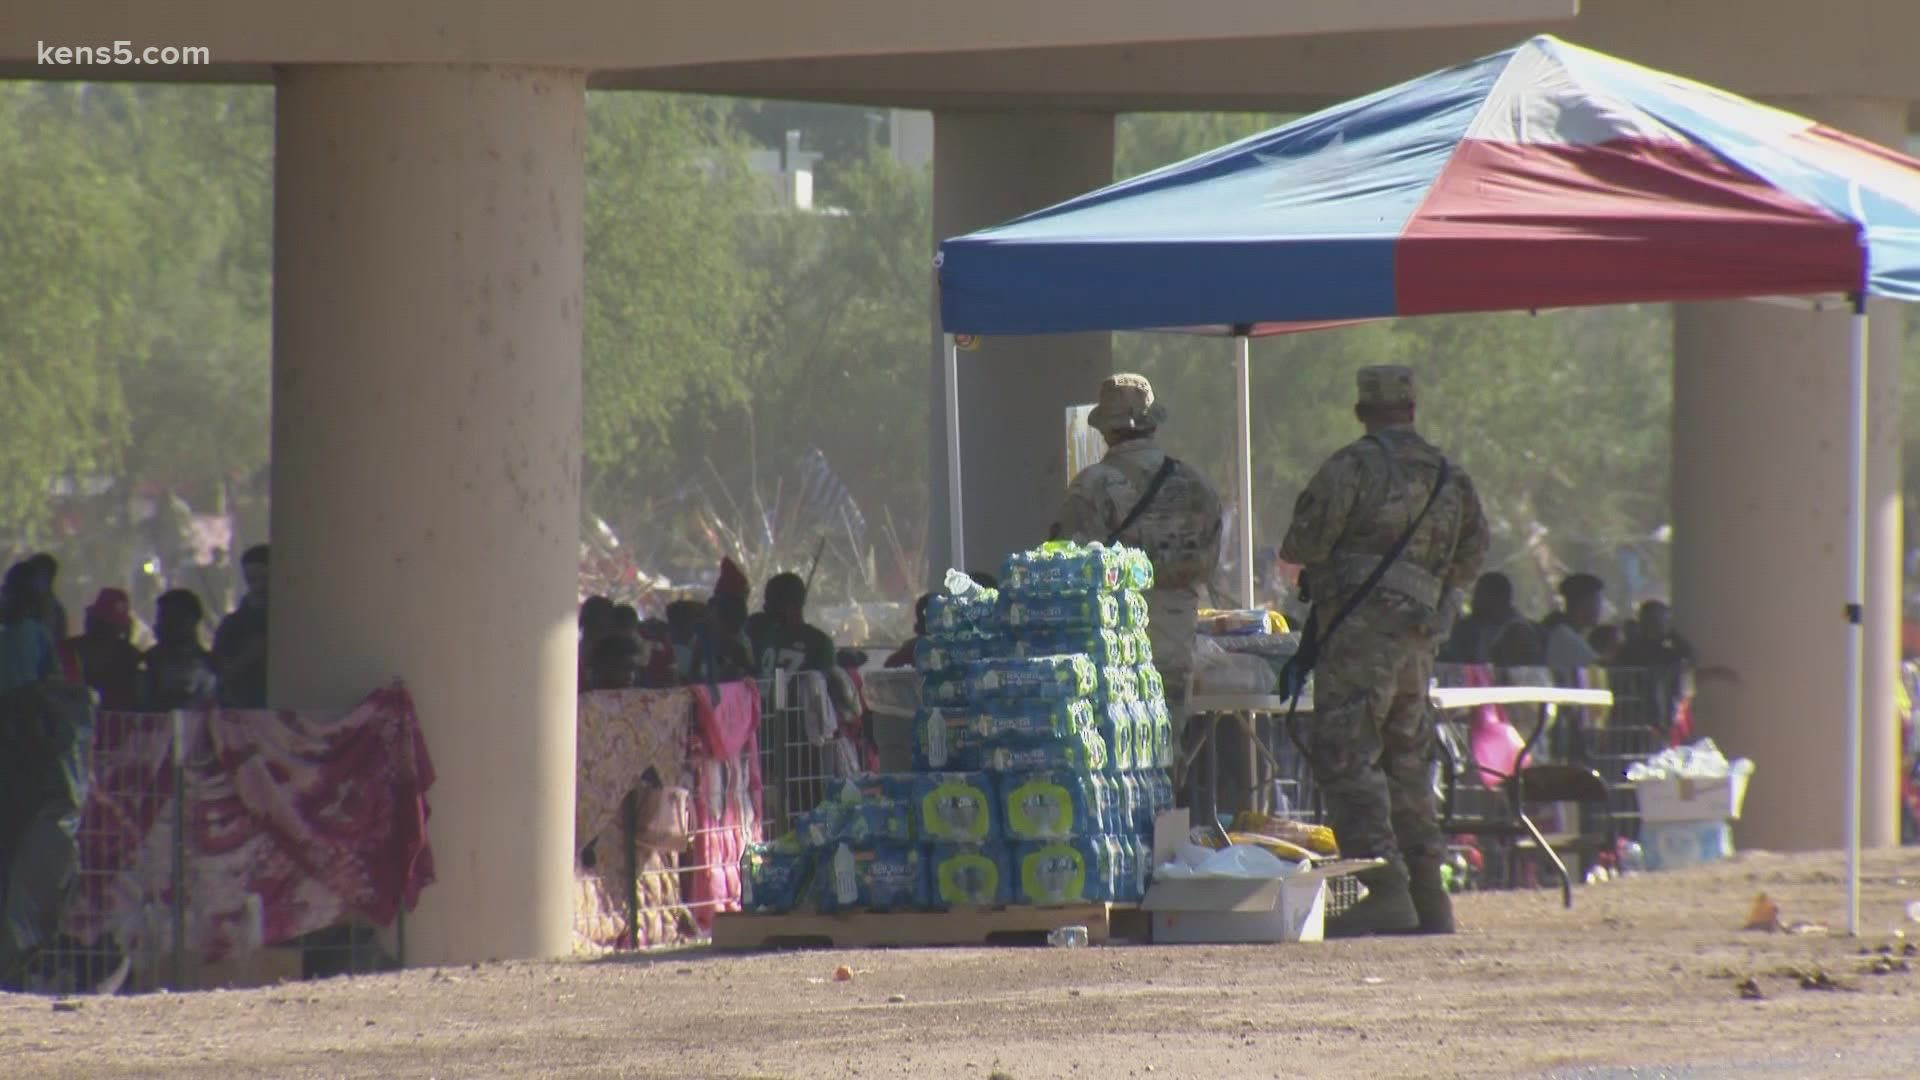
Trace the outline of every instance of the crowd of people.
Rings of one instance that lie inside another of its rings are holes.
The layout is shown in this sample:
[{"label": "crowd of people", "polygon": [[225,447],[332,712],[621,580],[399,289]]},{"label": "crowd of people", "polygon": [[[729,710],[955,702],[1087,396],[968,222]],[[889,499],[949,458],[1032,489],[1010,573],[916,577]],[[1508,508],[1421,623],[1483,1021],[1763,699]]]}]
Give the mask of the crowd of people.
[{"label": "crowd of people", "polygon": [[749,612],[750,583],[736,563],[724,559],[712,594],[704,601],[683,598],[667,605],[662,618],[645,619],[632,604],[618,604],[602,594],[586,598],[579,611],[579,687],[583,691],[670,687],[769,676],[779,671],[831,671],[841,663],[841,656],[828,634],[806,621],[807,584],[797,573],[779,573],[765,583],[760,611]]},{"label": "crowd of people", "polygon": [[270,553],[267,544],[248,549],[241,562],[248,590],[236,609],[218,620],[209,649],[204,638],[210,615],[196,592],[174,588],[157,597],[151,623],[138,619],[126,590],[103,587],[82,614],[79,632],[73,634],[68,613],[55,592],[60,566],[53,554],[39,553],[10,567],[0,585],[0,695],[46,681],[88,686],[104,711],[161,711],[222,705],[235,708],[261,708],[266,706],[267,625]]},{"label": "crowd of people", "polygon": [[1633,618],[1621,624],[1603,623],[1605,586],[1599,577],[1586,573],[1573,574],[1560,583],[1561,608],[1536,621],[1515,609],[1512,581],[1494,571],[1481,576],[1476,583],[1468,612],[1459,619],[1437,657],[1442,663],[1489,664],[1505,668],[1537,667],[1558,671],[1576,671],[1595,666],[1664,669],[1692,665],[1696,660],[1692,647],[1673,629],[1669,605],[1653,599],[1641,604]]}]

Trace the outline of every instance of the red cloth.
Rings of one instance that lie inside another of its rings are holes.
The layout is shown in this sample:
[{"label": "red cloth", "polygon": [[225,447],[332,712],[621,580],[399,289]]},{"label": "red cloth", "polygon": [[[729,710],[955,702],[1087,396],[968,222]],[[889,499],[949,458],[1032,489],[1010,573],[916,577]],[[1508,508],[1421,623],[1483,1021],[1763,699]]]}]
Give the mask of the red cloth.
[{"label": "red cloth", "polygon": [[750,584],[743,571],[729,558],[723,558],[721,563],[717,581],[713,591],[715,595],[735,595],[746,599],[750,593]]},{"label": "red cloth", "polygon": [[1674,711],[1670,732],[1669,744],[1673,747],[1678,747],[1690,742],[1693,729],[1691,714],[1691,697],[1685,697],[1678,702]]},{"label": "red cloth", "polygon": [[[345,716],[284,711],[214,710],[187,714],[184,764],[189,947],[209,961],[255,945],[271,945],[357,917],[386,926],[435,879],[426,833],[432,769],[408,693],[398,684],[373,694]],[[142,908],[170,903],[172,810],[171,719],[168,715],[104,714],[95,737],[95,785],[82,815],[82,882],[67,920],[69,931],[87,942],[113,932],[124,947],[136,948],[145,932]]]},{"label": "red cloth", "polygon": [[760,695],[757,683],[750,681],[738,681],[719,685],[717,701],[713,695],[714,688],[702,685],[692,687],[700,731],[705,740],[708,756],[724,759],[736,756],[750,743],[757,747],[757,733],[760,709]]},{"label": "red cloth", "polygon": [[852,710],[842,710],[838,733],[856,748],[862,771],[872,773],[881,771],[877,745],[865,736],[869,711],[865,699],[864,680],[858,668],[847,664],[843,668],[853,686],[856,708]]},{"label": "red cloth", "polygon": [[[208,739],[213,759],[198,764],[190,781],[189,850],[195,869],[193,907],[203,955],[215,960],[257,931],[263,944],[275,944],[356,916],[381,926],[391,924],[402,907],[412,910],[423,887],[434,880],[425,795],[435,778],[409,693],[398,684],[374,693],[344,717],[286,711],[218,710],[208,714]],[[249,928],[251,897],[258,897],[258,930]]]}]

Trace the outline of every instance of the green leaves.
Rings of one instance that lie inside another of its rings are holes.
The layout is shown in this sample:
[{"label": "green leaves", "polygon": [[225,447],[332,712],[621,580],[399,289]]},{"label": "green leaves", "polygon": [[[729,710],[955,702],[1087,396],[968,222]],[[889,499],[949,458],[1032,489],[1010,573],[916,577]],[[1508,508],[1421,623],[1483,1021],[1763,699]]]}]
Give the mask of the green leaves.
[{"label": "green leaves", "polygon": [[[738,498],[729,529],[756,528],[754,505],[793,503],[796,460],[818,447],[867,516],[870,547],[823,559],[822,571],[868,591],[911,572],[926,511],[931,359],[931,177],[870,148],[878,129],[863,110],[725,102],[683,96],[591,93],[585,232],[585,435],[587,500],[657,572],[666,550],[708,543],[696,509]],[[268,454],[273,98],[267,88],[0,83],[0,535],[31,540],[48,523],[47,483],[59,477],[100,475],[205,493],[222,476],[257,472]],[[1670,315],[1658,307],[1409,320],[1264,339],[1253,344],[1253,459],[1258,541],[1276,544],[1297,494],[1325,455],[1355,436],[1353,369],[1369,363],[1406,362],[1419,372],[1422,429],[1474,474],[1498,535],[1493,559],[1536,596],[1554,564],[1582,564],[1667,522],[1671,353]],[[1231,343],[1221,339],[1123,333],[1114,339],[1118,366],[1147,373],[1172,409],[1166,440],[1230,491],[1236,462]],[[1232,114],[1123,116],[1116,132],[1116,176],[1133,176],[1268,128],[1282,117]],[[813,213],[781,206],[768,179],[748,172],[743,124],[771,146],[790,125],[806,128],[808,150],[826,150]],[[1913,320],[1903,394],[1920,394],[1920,320]],[[1909,438],[1907,461],[1920,463],[1920,439]],[[810,559],[818,537],[792,541]]]},{"label": "green leaves", "polygon": [[741,256],[741,230],[765,202],[744,168],[744,146],[726,127],[719,107],[694,99],[625,93],[590,94],[586,223],[584,438],[590,486],[605,494],[657,480],[672,461],[675,436],[702,437],[711,432],[711,413],[737,407],[748,395],[747,327],[757,275]]},{"label": "green leaves", "polygon": [[127,179],[105,168],[83,140],[45,138],[72,90],[0,83],[0,259],[0,295],[6,298],[6,316],[0,319],[0,531],[36,539],[47,519],[47,486],[56,478],[113,464],[127,439],[126,405],[117,374],[130,330],[125,321],[128,293],[136,276],[140,242],[133,207],[137,193]]},{"label": "green leaves", "polygon": [[9,299],[0,330],[0,530],[28,542],[40,536],[50,513],[46,486],[56,478],[101,476],[206,492],[228,473],[257,470],[267,453],[269,330],[271,91],[260,89],[17,83],[0,85],[0,293]]}]

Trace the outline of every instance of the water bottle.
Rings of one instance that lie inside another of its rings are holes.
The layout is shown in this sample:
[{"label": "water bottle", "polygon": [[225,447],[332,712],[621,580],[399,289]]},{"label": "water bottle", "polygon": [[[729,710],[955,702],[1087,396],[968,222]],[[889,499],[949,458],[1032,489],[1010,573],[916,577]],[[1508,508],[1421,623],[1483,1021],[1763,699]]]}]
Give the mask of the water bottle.
[{"label": "water bottle", "polygon": [[1272,816],[1284,818],[1291,817],[1293,812],[1292,803],[1287,791],[1289,787],[1293,786],[1293,782],[1275,779],[1271,785],[1270,803]]}]

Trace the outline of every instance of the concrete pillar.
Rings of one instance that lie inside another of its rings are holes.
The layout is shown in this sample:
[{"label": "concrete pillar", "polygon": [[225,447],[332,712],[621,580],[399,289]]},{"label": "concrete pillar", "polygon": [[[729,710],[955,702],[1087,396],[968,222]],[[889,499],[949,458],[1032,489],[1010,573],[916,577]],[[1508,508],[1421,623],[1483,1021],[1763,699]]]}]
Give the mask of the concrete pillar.
[{"label": "concrete pillar", "polygon": [[407,925],[410,963],[563,956],[570,951],[574,784],[575,614],[580,504],[584,137],[584,75],[566,71],[499,68],[329,66],[284,68],[278,76],[275,194],[272,537],[275,548],[270,673],[274,705],[343,708],[397,676],[411,689],[436,771],[430,828],[437,878]]},{"label": "concrete pillar", "polygon": [[[961,353],[959,381],[967,568],[995,570],[1006,554],[1042,542],[1065,491],[1064,409],[1094,400],[1100,380],[1113,372],[1110,333],[984,339],[977,351]],[[1114,120],[1112,114],[1027,111],[1013,112],[941,111],[934,115],[934,242],[983,228],[1105,186],[1113,180]],[[950,564],[944,388],[936,280],[933,335],[929,563],[935,582]]]},{"label": "concrete pillar", "polygon": [[[1745,302],[1678,306],[1673,423],[1674,578],[1676,622],[1699,649],[1703,665],[1730,670],[1701,680],[1698,725],[1731,755],[1752,757],[1757,770],[1736,835],[1742,846],[1787,850],[1840,847],[1844,838],[1844,736],[1846,553],[1851,497],[1847,482],[1849,317]],[[1900,366],[1904,318],[1898,303],[1870,302],[1870,324],[1864,686],[1863,845],[1896,845],[1899,742],[1895,711],[1901,595],[1900,518],[1901,469]],[[1821,99],[1780,102],[1786,108],[1896,147],[1906,141],[1906,105],[1891,100]]]}]

